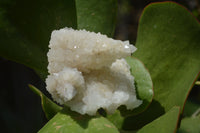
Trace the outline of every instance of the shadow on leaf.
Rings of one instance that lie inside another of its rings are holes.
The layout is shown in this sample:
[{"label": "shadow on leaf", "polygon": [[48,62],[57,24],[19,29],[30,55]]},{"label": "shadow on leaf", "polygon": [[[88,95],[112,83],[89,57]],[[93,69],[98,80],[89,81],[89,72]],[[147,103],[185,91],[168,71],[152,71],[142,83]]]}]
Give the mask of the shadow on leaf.
[{"label": "shadow on leaf", "polygon": [[152,121],[160,116],[165,113],[165,110],[164,109],[158,101],[154,100],[153,100],[150,106],[147,110],[140,114],[135,116],[127,117],[124,121],[123,126],[122,128],[126,130],[134,130],[139,129],[148,123]]}]

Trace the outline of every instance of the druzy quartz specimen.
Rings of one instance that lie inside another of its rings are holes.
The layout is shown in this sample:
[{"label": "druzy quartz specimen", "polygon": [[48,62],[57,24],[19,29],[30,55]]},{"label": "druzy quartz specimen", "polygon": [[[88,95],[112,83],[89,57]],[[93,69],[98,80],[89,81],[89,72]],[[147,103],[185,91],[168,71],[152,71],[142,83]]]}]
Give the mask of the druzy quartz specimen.
[{"label": "druzy quartz specimen", "polygon": [[54,30],[51,35],[51,38],[49,46],[48,59],[48,70],[49,74],[46,80],[47,88],[48,91],[52,96],[55,101],[62,105],[65,105],[71,108],[71,110],[84,114],[95,115],[97,110],[100,108],[104,108],[108,113],[112,113],[121,105],[125,105],[129,109],[133,109],[139,106],[143,102],[137,99],[135,89],[134,82],[134,78],[130,72],[130,67],[124,58],[130,55],[137,49],[127,41],[115,40],[99,33],[90,32],[85,30],[75,30],[71,28],[64,28],[59,30]]}]

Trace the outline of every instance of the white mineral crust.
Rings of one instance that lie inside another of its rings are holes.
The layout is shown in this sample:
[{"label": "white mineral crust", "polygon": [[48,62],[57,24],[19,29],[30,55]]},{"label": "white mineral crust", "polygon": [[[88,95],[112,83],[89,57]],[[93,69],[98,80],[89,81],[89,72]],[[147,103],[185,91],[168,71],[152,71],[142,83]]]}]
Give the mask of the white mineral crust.
[{"label": "white mineral crust", "polygon": [[50,42],[49,46],[48,59],[49,62],[48,69],[49,74],[46,80],[47,89],[52,96],[55,101],[62,105],[67,105],[74,111],[84,114],[95,115],[97,110],[100,108],[104,108],[108,113],[112,113],[121,105],[126,105],[128,109],[132,109],[137,107],[143,102],[137,99],[135,89],[134,82],[134,78],[130,72],[130,67],[124,58],[131,55],[136,49],[133,45],[130,45],[128,41],[113,40],[113,39],[99,33],[89,32],[85,30],[74,30],[70,28],[63,28],[65,29],[55,30],[52,33]]}]

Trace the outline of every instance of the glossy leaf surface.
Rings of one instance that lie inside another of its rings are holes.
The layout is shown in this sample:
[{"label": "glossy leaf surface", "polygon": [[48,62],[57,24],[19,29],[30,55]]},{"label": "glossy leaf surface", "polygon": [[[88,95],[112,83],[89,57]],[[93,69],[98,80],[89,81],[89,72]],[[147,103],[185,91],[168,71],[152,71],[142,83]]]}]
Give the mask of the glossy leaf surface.
[{"label": "glossy leaf surface", "polygon": [[143,12],[139,24],[138,35],[136,43],[136,47],[139,48],[133,56],[135,56],[142,61],[149,71],[151,75],[153,81],[154,89],[154,98],[152,103],[148,109],[143,113],[139,115],[132,117],[127,118],[124,124],[124,129],[136,129],[140,128],[151,121],[160,116],[164,113],[169,110],[174,106],[180,106],[182,111],[185,102],[190,90],[198,76],[200,69],[200,37],[199,39],[200,31],[200,24],[186,9],[179,5],[171,2],[161,2],[152,4],[146,7]]},{"label": "glossy leaf surface", "polygon": [[114,33],[116,17],[117,13],[117,0],[86,0],[88,1],[82,0],[74,0],[76,1],[77,17],[77,29],[85,29],[89,31],[98,32],[105,34],[110,37],[112,37]]}]

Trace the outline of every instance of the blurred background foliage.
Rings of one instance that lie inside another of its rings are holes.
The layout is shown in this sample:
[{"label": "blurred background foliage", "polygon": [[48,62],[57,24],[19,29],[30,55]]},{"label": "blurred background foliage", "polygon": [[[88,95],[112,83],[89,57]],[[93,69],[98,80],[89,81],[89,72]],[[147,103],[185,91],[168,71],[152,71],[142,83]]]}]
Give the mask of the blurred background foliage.
[{"label": "blurred background foliage", "polygon": [[[1,83],[0,96],[0,125],[2,133],[33,133],[39,130],[47,121],[42,110],[40,102],[40,98],[36,95],[28,88],[28,84],[33,84],[48,96],[50,96],[45,89],[45,84],[34,71],[29,68],[25,67],[24,65],[9,61],[3,58],[0,58],[0,72],[1,74],[0,79]],[[138,22],[141,14],[145,6],[153,2],[160,2],[166,0],[118,0],[118,13],[117,24],[115,34],[115,38],[122,40],[129,40],[133,44],[136,42]],[[194,85],[185,106],[184,112],[182,117],[191,116],[200,106],[200,85]],[[193,13],[196,18],[200,20],[200,0],[172,0],[184,6]]]}]

